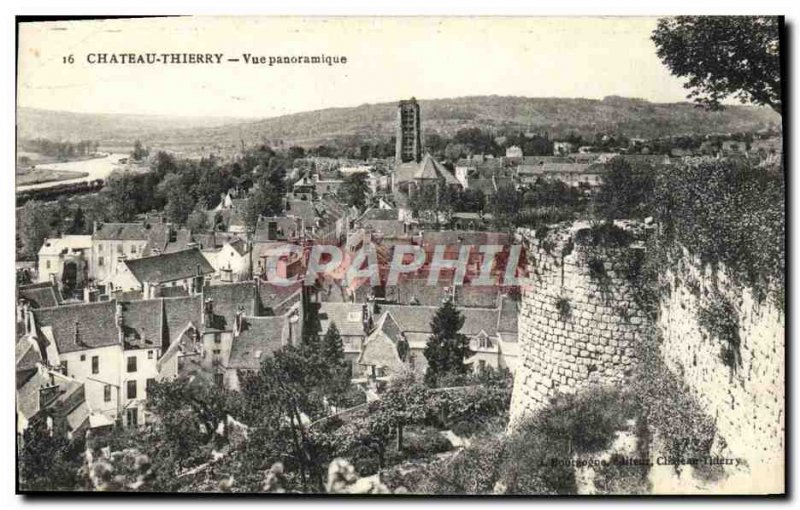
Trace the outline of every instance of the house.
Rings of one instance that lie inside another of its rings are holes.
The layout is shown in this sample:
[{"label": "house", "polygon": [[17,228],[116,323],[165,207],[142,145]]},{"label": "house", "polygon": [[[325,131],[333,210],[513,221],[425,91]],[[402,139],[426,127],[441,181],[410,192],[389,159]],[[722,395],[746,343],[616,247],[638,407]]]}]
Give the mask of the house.
[{"label": "house", "polygon": [[31,335],[18,339],[15,349],[16,353],[16,407],[18,440],[23,441],[22,434],[30,423],[40,419],[46,421],[51,431],[66,429],[68,437],[74,437],[88,429],[96,430],[110,427],[113,423],[108,417],[92,410],[87,402],[84,384],[74,378],[66,376],[56,370],[47,367],[37,342]]},{"label": "house", "polygon": [[537,179],[555,180],[560,181],[569,186],[575,187],[582,185],[592,187],[596,187],[602,184],[602,177],[606,170],[605,165],[599,164],[577,163],[543,163],[539,165],[520,165],[518,169],[518,178],[521,183],[526,184],[531,184],[535,183]]},{"label": "house", "polygon": [[106,285],[115,278],[121,261],[186,249],[191,241],[191,233],[185,229],[175,229],[172,225],[158,220],[148,219],[140,223],[94,223],[92,238],[92,253],[90,258],[89,275],[101,289],[105,290]]},{"label": "house", "polygon": [[59,238],[47,238],[38,252],[38,282],[51,282],[58,285],[64,285],[70,288],[81,287],[88,281],[92,264],[92,235],[65,235]]},{"label": "house", "polygon": [[[371,377],[379,380],[391,377],[404,364],[423,373],[427,366],[424,351],[432,331],[431,324],[441,302],[436,305],[374,303],[320,303],[318,314],[320,339],[324,336],[330,324],[335,324],[342,340],[346,359],[351,363],[354,381],[364,383]],[[464,318],[464,324],[460,332],[468,337],[473,355],[464,361],[477,369],[482,367],[507,368],[513,373],[518,363],[517,334],[517,303],[508,296],[501,296],[489,307],[457,307]]]},{"label": "house", "polygon": [[742,154],[747,152],[747,143],[743,141],[731,140],[726,140],[722,142],[721,150],[725,154]]},{"label": "house", "polygon": [[573,153],[575,150],[575,146],[573,143],[562,141],[553,142],[553,156],[564,156]]},{"label": "house", "polygon": [[215,277],[224,282],[244,281],[251,278],[250,263],[250,247],[247,242],[239,237],[235,237],[225,243],[219,251],[214,254],[212,266],[215,271]]},{"label": "house", "polygon": [[59,306],[63,301],[57,286],[50,282],[39,283],[17,286],[17,292],[18,314],[18,321],[24,320],[20,314],[21,309],[25,306],[32,308],[45,308]]},{"label": "house", "polygon": [[516,146],[511,146],[506,149],[505,157],[508,159],[519,159],[523,158],[523,151],[520,147]]},{"label": "house", "polygon": [[214,269],[200,251],[196,248],[186,250],[130,260],[124,259],[120,261],[120,266],[109,286],[112,290],[131,291],[142,291],[146,299],[160,296],[159,290],[166,287],[176,287],[184,289],[187,293],[196,292],[202,285],[205,279],[214,273]]},{"label": "house", "polygon": [[316,197],[323,197],[337,194],[340,187],[344,181],[340,179],[321,179],[319,174],[315,174],[313,183],[314,187],[314,192],[316,193]]},{"label": "house", "polygon": [[[407,362],[411,365],[410,348],[404,333],[389,311],[381,315],[374,328],[367,337],[356,363],[365,369],[357,371],[364,374],[368,379],[387,380],[401,371],[405,367]],[[414,369],[422,371],[420,365],[412,365]]]},{"label": "house", "polygon": [[[24,335],[41,355],[41,364],[83,384],[88,407],[113,421],[119,417],[125,426],[141,426],[149,421],[146,406],[147,391],[152,382],[180,377],[196,377],[214,384],[229,384],[235,389],[238,379],[229,371],[237,367],[229,366],[231,353],[244,352],[237,345],[238,338],[245,332],[242,342],[252,346],[262,342],[267,346],[273,345],[276,337],[282,344],[298,342],[302,334],[302,290],[301,286],[281,287],[261,282],[250,281],[207,287],[190,296],[158,298],[127,302],[117,300],[44,308],[27,308],[24,323]],[[263,337],[258,332],[276,329],[265,325],[264,317],[278,317],[283,321],[278,336]],[[33,356],[18,350],[19,359]],[[263,353],[274,352],[265,347]]]}]

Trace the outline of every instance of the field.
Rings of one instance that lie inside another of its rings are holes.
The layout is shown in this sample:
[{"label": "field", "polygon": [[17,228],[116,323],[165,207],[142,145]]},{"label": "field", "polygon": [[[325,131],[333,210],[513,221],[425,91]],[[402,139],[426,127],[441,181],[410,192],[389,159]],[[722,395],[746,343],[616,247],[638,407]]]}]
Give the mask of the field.
[{"label": "field", "polygon": [[79,172],[60,170],[38,168],[32,169],[23,169],[17,168],[16,177],[16,185],[18,186],[60,181],[79,178],[88,176],[88,172]]}]

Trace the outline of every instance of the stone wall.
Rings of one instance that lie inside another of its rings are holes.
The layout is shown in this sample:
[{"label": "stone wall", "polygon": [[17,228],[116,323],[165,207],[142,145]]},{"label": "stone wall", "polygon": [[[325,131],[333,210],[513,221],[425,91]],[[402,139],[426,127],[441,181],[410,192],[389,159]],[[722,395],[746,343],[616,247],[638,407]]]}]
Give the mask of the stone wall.
[{"label": "stone wall", "polygon": [[[705,411],[715,420],[719,441],[718,450],[726,455],[744,459],[750,466],[750,473],[765,482],[782,482],[784,438],[785,425],[784,396],[785,369],[784,362],[785,327],[783,314],[770,298],[758,303],[751,290],[732,284],[724,268],[711,269],[684,251],[682,258],[671,262],[661,274],[661,301],[657,325],[662,339],[661,354],[667,366],[684,381]],[[701,311],[720,301],[730,303],[733,314],[727,320],[738,326],[739,348],[738,363],[726,363],[721,355],[725,342],[710,332],[708,327],[701,325]]]},{"label": "stone wall", "polygon": [[645,315],[633,300],[618,249],[590,250],[576,243],[576,233],[587,225],[576,225],[569,229],[537,237],[534,232],[524,229],[518,232],[527,248],[529,276],[522,284],[522,299],[518,322],[520,357],[514,385],[510,415],[511,427],[529,413],[543,407],[558,393],[574,393],[590,385],[618,384],[631,374],[635,360],[634,344],[646,325]]},{"label": "stone wall", "polygon": [[[527,249],[529,275],[522,283],[522,299],[518,323],[520,353],[510,411],[511,429],[523,417],[547,404],[557,393],[574,393],[594,384],[620,384],[631,374],[636,364],[636,344],[656,330],[662,358],[669,369],[683,381],[707,415],[715,420],[717,435],[711,454],[743,459],[750,468],[727,474],[726,483],[714,482],[708,490],[740,493],[779,492],[783,489],[785,417],[784,314],[771,299],[757,301],[750,289],[732,284],[724,268],[711,269],[684,251],[682,258],[665,263],[659,273],[659,308],[655,324],[651,324],[632,297],[625,261],[638,247],[599,250],[576,244],[576,235],[586,225],[575,225],[569,229],[538,236],[532,231],[521,229],[517,232]],[[703,322],[701,310],[709,310],[723,301],[733,313],[723,323],[734,324],[740,339],[734,364],[722,354],[726,341],[716,337]],[[669,488],[678,478],[664,470],[666,482],[653,484],[654,492],[702,492],[686,469],[681,484]],[[597,279],[598,260],[606,276]]]}]

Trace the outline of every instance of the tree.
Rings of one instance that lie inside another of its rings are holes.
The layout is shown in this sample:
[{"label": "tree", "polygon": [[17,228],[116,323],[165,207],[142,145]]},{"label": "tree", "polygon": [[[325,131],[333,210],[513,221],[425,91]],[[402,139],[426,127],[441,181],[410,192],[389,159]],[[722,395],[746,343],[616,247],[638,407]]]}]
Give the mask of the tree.
[{"label": "tree", "polygon": [[637,218],[643,218],[652,213],[650,206],[654,187],[654,168],[642,168],[635,171],[628,162],[620,158],[615,158],[610,162],[608,171],[604,177],[603,182],[596,196],[596,200],[599,214],[607,220]]},{"label": "tree", "polygon": [[684,87],[691,90],[687,97],[712,110],[722,109],[721,100],[733,95],[742,102],[769,106],[778,113],[782,112],[779,17],[737,16],[679,16],[660,19],[651,37],[657,48],[657,54],[674,75],[687,79]]},{"label": "tree", "polygon": [[164,209],[165,214],[170,221],[179,225],[185,225],[188,219],[195,206],[194,199],[191,194],[184,192],[179,188],[169,192],[167,203]]},{"label": "tree", "polygon": [[438,309],[431,323],[432,334],[428,340],[424,353],[428,366],[425,376],[426,383],[434,385],[441,376],[454,373],[459,374],[467,373],[468,368],[463,362],[470,355],[469,339],[459,332],[464,324],[464,318],[454,305],[451,300],[447,300]]},{"label": "tree", "polygon": [[366,203],[369,191],[369,187],[366,179],[368,174],[364,173],[356,173],[345,177],[342,184],[339,189],[342,198],[347,205],[351,207],[356,207],[360,210],[363,209]]},{"label": "tree", "polygon": [[512,184],[499,187],[492,201],[491,209],[497,222],[501,225],[506,226],[511,226],[515,227],[517,223],[517,219],[520,213],[521,198],[515,187]]},{"label": "tree", "polygon": [[149,155],[149,151],[142,145],[141,141],[136,140],[134,144],[134,148],[131,154],[131,158],[136,161],[140,161],[144,159]]},{"label": "tree", "polygon": [[207,216],[203,210],[196,208],[189,216],[186,223],[187,228],[193,232],[196,233],[206,232],[209,228]]},{"label": "tree", "polygon": [[177,164],[173,155],[163,151],[157,152],[151,167],[152,172],[156,174],[162,180],[167,174],[175,172],[178,170]]},{"label": "tree", "polygon": [[[38,491],[76,490],[78,483],[78,471],[80,467],[80,453],[82,446],[81,441],[70,441],[67,436],[67,426],[64,420],[45,411],[32,422],[24,432],[21,439],[22,445],[19,454],[19,477],[20,487],[29,491]],[[51,420],[52,428],[47,425],[47,419]]]},{"label": "tree", "polygon": [[67,232],[69,234],[76,235],[85,233],[86,225],[85,215],[83,210],[81,206],[78,206],[73,215],[72,220]]},{"label": "tree", "polygon": [[30,200],[21,207],[18,214],[19,225],[17,231],[22,247],[22,256],[32,258],[37,256],[38,252],[45,240],[50,234],[50,228],[48,222],[48,214],[47,207],[41,202],[34,200]]},{"label": "tree", "polygon": [[341,337],[337,326],[333,322],[329,325],[320,347],[320,352],[326,362],[333,366],[342,366],[345,364],[344,351]]}]

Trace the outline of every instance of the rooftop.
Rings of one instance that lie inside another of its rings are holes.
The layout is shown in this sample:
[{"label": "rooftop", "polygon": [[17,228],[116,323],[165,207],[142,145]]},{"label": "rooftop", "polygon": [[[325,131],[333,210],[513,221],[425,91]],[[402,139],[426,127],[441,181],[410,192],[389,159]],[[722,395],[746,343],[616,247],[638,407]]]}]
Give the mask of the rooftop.
[{"label": "rooftop", "polygon": [[161,283],[184,279],[199,275],[212,274],[214,270],[207,260],[197,248],[136,259],[124,260],[123,262],[139,282]]}]

